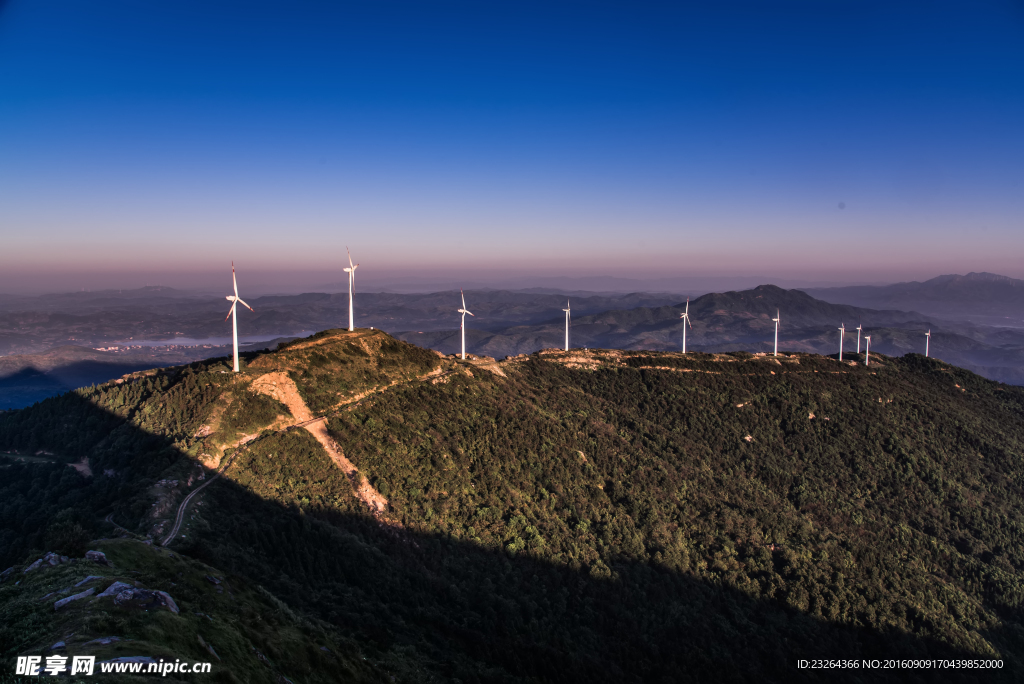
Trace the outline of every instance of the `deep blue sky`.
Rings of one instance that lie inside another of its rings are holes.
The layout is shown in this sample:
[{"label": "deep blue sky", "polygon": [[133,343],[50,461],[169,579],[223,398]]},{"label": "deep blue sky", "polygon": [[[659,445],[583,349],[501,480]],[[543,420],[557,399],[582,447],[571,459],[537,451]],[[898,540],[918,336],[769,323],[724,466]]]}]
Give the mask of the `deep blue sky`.
[{"label": "deep blue sky", "polygon": [[350,244],[368,274],[452,272],[643,276],[738,274],[841,282],[904,280],[979,269],[1024,276],[1024,2],[773,1],[700,3],[584,2],[139,2],[12,0],[0,7],[0,291],[64,269],[75,282],[135,285],[141,269],[154,272],[145,279],[178,285],[235,261],[252,272],[297,271],[320,283]]}]

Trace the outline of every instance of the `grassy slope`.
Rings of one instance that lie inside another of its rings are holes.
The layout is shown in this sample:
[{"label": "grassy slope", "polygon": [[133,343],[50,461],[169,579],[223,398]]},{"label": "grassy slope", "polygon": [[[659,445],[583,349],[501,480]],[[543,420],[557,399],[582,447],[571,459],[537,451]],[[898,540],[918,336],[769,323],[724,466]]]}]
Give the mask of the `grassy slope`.
[{"label": "grassy slope", "polygon": [[[330,626],[300,618],[270,593],[238,576],[225,576],[217,570],[185,556],[136,541],[107,539],[94,546],[106,553],[110,567],[83,560],[22,574],[19,567],[17,587],[13,578],[0,586],[0,643],[13,646],[18,654],[96,655],[97,661],[128,656],[149,656],[155,660],[212,662],[210,675],[169,675],[169,681],[279,682],[281,674],[296,681],[319,682],[385,682],[388,676],[364,663],[357,646],[339,636]],[[54,612],[54,600],[94,587],[99,594],[116,580],[170,593],[180,611],[177,615],[165,610],[147,611],[116,606],[111,598],[90,597],[76,601]],[[105,645],[86,642],[115,635],[123,640]],[[110,676],[115,681],[146,681],[146,677]],[[66,590],[89,576],[100,576],[77,588]],[[66,641],[66,648],[49,650],[57,641]],[[208,581],[207,576],[220,580],[220,586]],[[88,681],[104,681],[98,673]],[[59,593],[44,600],[39,598],[53,592]],[[202,643],[214,647],[215,656]]]},{"label": "grassy slope", "polygon": [[[428,672],[468,680],[527,679],[653,681],[687,671],[693,676],[786,679],[795,658],[997,654],[1017,668],[1023,655],[1021,500],[1024,393],[923,358],[886,359],[869,369],[806,355],[785,359],[638,353],[591,354],[568,366],[558,353],[503,364],[506,379],[475,368],[437,383],[409,382],[368,398],[328,422],[347,455],[391,502],[404,530],[383,529],[356,504],[349,485],[310,436],[301,432],[268,434],[246,449],[191,522],[188,553],[264,583],[297,609],[318,615],[360,641],[372,656],[411,680]],[[252,367],[289,370],[307,401],[323,414],[343,398],[434,367],[437,356],[405,351],[380,335],[380,346],[358,353],[341,340],[260,357]],[[0,436],[21,440],[45,414],[44,405],[0,425]],[[157,388],[144,405],[158,406],[171,388]],[[194,453],[186,436],[170,446]],[[167,436],[188,435],[191,423]]]}]

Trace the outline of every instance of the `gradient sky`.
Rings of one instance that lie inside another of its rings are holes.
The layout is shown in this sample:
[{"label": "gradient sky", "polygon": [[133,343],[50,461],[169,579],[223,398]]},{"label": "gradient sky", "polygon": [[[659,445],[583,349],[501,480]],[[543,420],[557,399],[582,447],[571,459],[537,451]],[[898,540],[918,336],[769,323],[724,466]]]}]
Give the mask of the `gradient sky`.
[{"label": "gradient sky", "polygon": [[696,3],[582,2],[282,2],[0,0],[0,292],[39,283],[132,286],[145,281],[184,286],[234,262],[253,273],[283,272],[321,282],[351,245],[366,274],[439,273],[653,276],[752,274],[838,283],[896,281],[983,270],[1024,277],[1024,2],[777,1]]}]

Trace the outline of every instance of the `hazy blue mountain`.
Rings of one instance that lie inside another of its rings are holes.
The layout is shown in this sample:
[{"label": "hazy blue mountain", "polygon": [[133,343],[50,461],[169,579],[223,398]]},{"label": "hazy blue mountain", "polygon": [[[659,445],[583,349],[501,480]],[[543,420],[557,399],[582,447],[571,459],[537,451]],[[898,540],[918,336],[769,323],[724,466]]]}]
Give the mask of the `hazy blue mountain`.
[{"label": "hazy blue mountain", "polygon": [[[799,290],[786,290],[769,284],[744,291],[708,294],[689,302],[693,328],[687,332],[689,350],[714,352],[741,350],[767,353],[773,349],[774,325],[772,319],[779,310],[781,318],[779,345],[780,350],[830,354],[838,353],[840,323],[847,325],[846,352],[851,353],[857,349],[857,324],[864,325],[863,335],[872,335],[872,350],[891,355],[924,352],[925,331],[932,330],[931,354],[995,380],[1017,384],[1024,384],[1024,331],[954,323],[912,311],[878,310],[821,301]],[[570,346],[579,347],[669,351],[680,350],[683,332],[680,317],[686,302],[666,306],[617,309],[573,318]],[[470,318],[467,324],[467,345],[469,352],[499,358],[564,345],[564,318],[559,314],[538,325],[516,325],[500,330],[482,329]],[[455,327],[446,331],[396,333],[399,338],[447,353],[458,353],[460,346],[459,329]]]},{"label": "hazy blue mountain", "polygon": [[963,319],[985,324],[1024,327],[1024,281],[996,274],[971,272],[965,275],[944,275],[922,282],[906,282],[883,286],[861,286],[830,288],[804,288],[807,293],[826,301],[867,307],[921,311],[944,319]]}]

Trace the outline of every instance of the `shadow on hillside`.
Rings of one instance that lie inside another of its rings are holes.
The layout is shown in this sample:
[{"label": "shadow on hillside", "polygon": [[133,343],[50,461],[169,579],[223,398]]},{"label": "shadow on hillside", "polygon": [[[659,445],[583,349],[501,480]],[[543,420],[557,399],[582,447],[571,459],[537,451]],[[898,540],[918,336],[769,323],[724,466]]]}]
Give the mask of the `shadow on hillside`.
[{"label": "shadow on hillside", "polygon": [[[491,550],[444,535],[387,529],[367,515],[298,508],[264,500],[223,477],[204,491],[202,521],[196,539],[177,539],[176,549],[261,584],[294,607],[321,617],[357,640],[368,654],[428,663],[446,680],[471,682],[540,681],[548,682],[977,681],[1010,680],[1023,650],[1016,625],[984,636],[1016,660],[980,677],[974,670],[798,670],[798,659],[887,659],[961,659],[974,654],[934,639],[844,625],[809,616],[773,600],[754,599],[737,590],[644,563],[624,562],[613,565],[614,577],[600,576],[524,556]],[[74,458],[88,453],[94,473],[117,467],[119,475],[85,481],[65,471],[58,484],[49,476],[49,491],[13,482],[15,466],[0,471],[0,485],[18,489],[18,499],[4,499],[12,508],[34,506],[39,525],[71,499],[98,517],[120,500],[118,519],[123,524],[144,507],[124,501],[187,457],[165,440],[137,429],[72,393],[28,409],[0,416],[0,449],[49,448]],[[0,539],[12,537],[9,515]],[[17,465],[20,478],[34,466]],[[53,429],[57,422],[72,426],[70,431]],[[62,494],[65,479],[77,483]],[[108,448],[115,433],[120,447]]]},{"label": "shadow on hillside", "polygon": [[79,387],[102,383],[136,371],[153,368],[153,362],[141,362],[107,363],[95,361],[77,361],[45,370],[29,367],[7,375],[0,376],[0,409],[21,408]]}]

